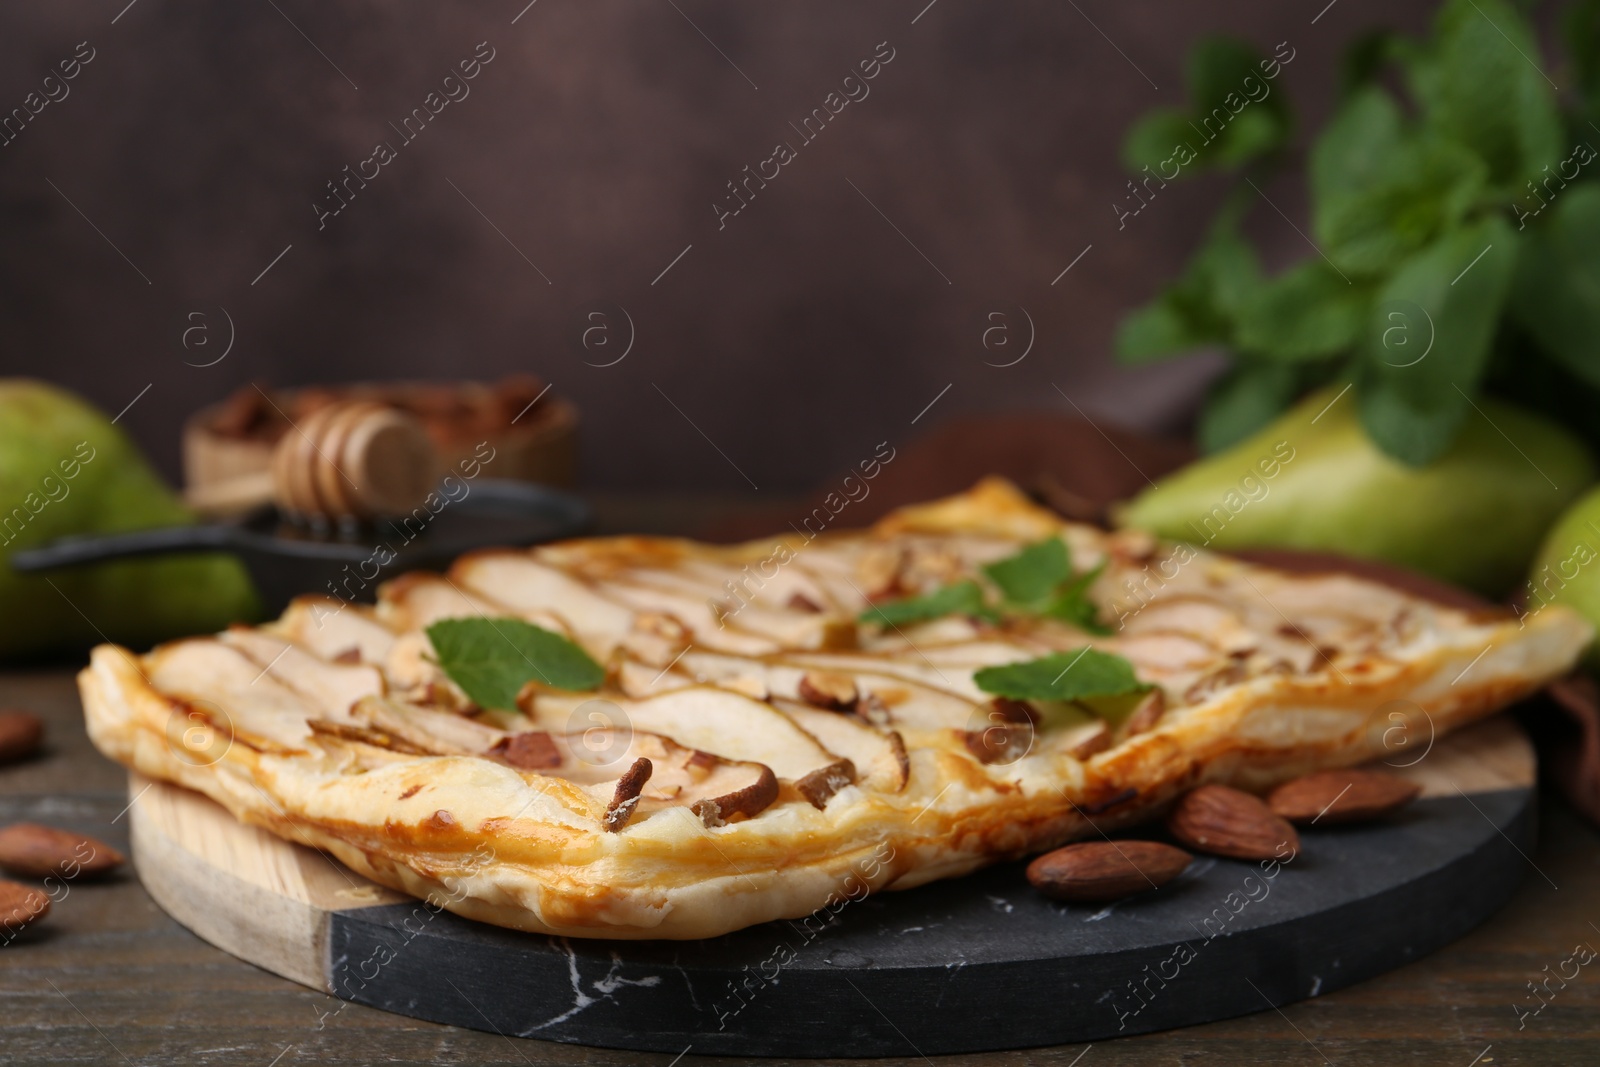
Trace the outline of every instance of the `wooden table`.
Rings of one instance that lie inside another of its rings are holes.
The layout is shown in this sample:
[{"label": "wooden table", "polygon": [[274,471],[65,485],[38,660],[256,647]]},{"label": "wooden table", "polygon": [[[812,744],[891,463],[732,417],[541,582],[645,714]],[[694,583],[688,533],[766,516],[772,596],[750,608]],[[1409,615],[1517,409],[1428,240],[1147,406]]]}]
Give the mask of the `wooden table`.
[{"label": "wooden table", "polygon": [[[371,1063],[550,1064],[727,1064],[722,1058],[644,1054],[513,1039],[416,1021],[339,1001],[238,961],[195,937],[156,907],[130,869],[103,883],[74,882],[44,925],[0,949],[0,1064],[82,1063],[271,1065]],[[941,1064],[1003,1067],[1133,1067],[1143,1065],[1314,1067],[1405,1064],[1469,1067],[1600,1063],[1600,959],[1583,968],[1564,988],[1552,978],[1553,1000],[1520,1029],[1515,1006],[1533,1006],[1527,983],[1557,971],[1580,942],[1600,947],[1600,836],[1556,797],[1543,798],[1541,839],[1514,903],[1486,925],[1431,957],[1356,987],[1278,1010],[1175,1032],[1083,1045],[940,1058]],[[29,762],[0,769],[0,823],[23,819],[70,826],[126,848],[126,775],[87,742],[70,667],[0,673],[0,707],[29,707],[48,720],[47,749]],[[704,521],[739,510],[735,503],[597,499],[602,528],[690,534]],[[904,1060],[774,1062],[914,1064],[924,1061],[908,1046]]]},{"label": "wooden table", "polygon": [[[105,883],[73,883],[43,928],[0,949],[0,1062],[16,1065],[78,1063],[291,1065],[296,1063],[671,1064],[671,1056],[565,1046],[432,1025],[341,1002],[240,962],[204,943],[164,915],[129,871]],[[1513,905],[1471,935],[1426,959],[1362,985],[1277,1011],[1163,1034],[1075,1046],[939,1058],[952,1064],[999,1065],[1298,1065],[1567,1065],[1600,1062],[1600,960],[1582,970],[1536,1015],[1520,1031],[1513,1005],[1532,1005],[1526,982],[1558,969],[1581,941],[1600,947],[1600,862],[1600,837],[1556,797],[1544,798],[1540,844]],[[0,817],[72,825],[125,848],[125,772],[94,752],[84,734],[71,670],[0,673],[0,706],[28,706],[47,718],[47,751],[29,762],[0,770]],[[850,1061],[881,1064],[922,1062],[908,1047],[905,1060]],[[695,1056],[692,1048],[679,1064],[729,1062]]]}]

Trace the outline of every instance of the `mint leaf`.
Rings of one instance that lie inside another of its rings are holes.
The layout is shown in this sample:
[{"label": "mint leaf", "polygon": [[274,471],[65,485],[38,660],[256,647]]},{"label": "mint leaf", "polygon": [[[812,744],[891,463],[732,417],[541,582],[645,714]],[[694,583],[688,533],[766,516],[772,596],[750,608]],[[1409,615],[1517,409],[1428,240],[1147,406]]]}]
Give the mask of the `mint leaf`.
[{"label": "mint leaf", "polygon": [[1041,611],[1042,615],[1070,623],[1090,633],[1105,635],[1112,632],[1110,628],[1100,623],[1098,617],[1098,606],[1087,597],[1087,589],[1106,567],[1104,563],[1064,585]]},{"label": "mint leaf", "polygon": [[975,581],[965,580],[938,589],[930,593],[875,605],[860,614],[859,621],[887,626],[894,626],[933,619],[952,614],[972,615],[993,619],[996,613],[984,603],[982,590]]},{"label": "mint leaf", "polygon": [[1443,454],[1455,439],[1484,373],[1518,254],[1517,234],[1500,216],[1489,216],[1477,225],[1454,230],[1406,261],[1377,295],[1357,381],[1361,420],[1372,440],[1389,455],[1412,466],[1425,465]]},{"label": "mint leaf", "polygon": [[1198,139],[1189,122],[1187,112],[1174,108],[1156,108],[1142,115],[1129,130],[1125,136],[1122,148],[1122,159],[1125,167],[1131,172],[1138,173],[1145,167],[1156,168],[1173,157],[1179,146]]},{"label": "mint leaf", "polygon": [[1507,194],[1520,192],[1525,181],[1564,155],[1560,115],[1554,99],[1554,88],[1541,71],[1546,65],[1531,27],[1518,9],[1500,0],[1447,0],[1436,18],[1433,46],[1407,66],[1411,85],[1428,126],[1476,153],[1487,164],[1491,180]]},{"label": "mint leaf", "polygon": [[1600,113],[1600,70],[1600,0],[1576,0],[1565,8],[1561,21],[1566,55],[1578,82],[1579,94],[1590,119]]},{"label": "mint leaf", "polygon": [[1458,223],[1483,193],[1488,171],[1481,159],[1458,143],[1413,129],[1405,122],[1398,104],[1383,89],[1373,86],[1353,95],[1317,140],[1310,157],[1313,231],[1329,258],[1348,274],[1379,273]]},{"label": "mint leaf", "polygon": [[426,630],[442,670],[480,707],[516,711],[516,696],[527,682],[536,681],[556,689],[584,691],[598,689],[606,672],[578,645],[558,634],[516,618],[447,618],[431,624]]},{"label": "mint leaf", "polygon": [[1127,363],[1138,363],[1175,355],[1201,348],[1220,340],[1215,329],[1199,319],[1171,289],[1124,317],[1117,331],[1114,344],[1117,357]]},{"label": "mint leaf", "polygon": [[1236,317],[1260,285],[1260,268],[1253,249],[1238,233],[1231,214],[1225,213],[1190,260],[1182,276],[1150,303],[1123,319],[1116,340],[1117,355],[1126,362],[1139,362],[1213,344],[1226,344],[1231,340]]},{"label": "mint leaf", "polygon": [[1317,256],[1264,283],[1241,309],[1236,337],[1239,349],[1277,361],[1301,361],[1336,356],[1354,347],[1365,326],[1371,295],[1369,286],[1353,284]]},{"label": "mint leaf", "polygon": [[1263,74],[1263,56],[1250,46],[1235,39],[1215,37],[1202,40],[1190,53],[1187,70],[1188,96],[1187,107],[1155,109],[1143,116],[1128,133],[1121,152],[1125,164],[1134,173],[1149,167],[1162,173],[1178,159],[1187,159],[1174,174],[1165,174],[1169,180],[1198,173],[1214,166],[1233,168],[1280,149],[1287,143],[1291,129],[1291,118],[1286,99]]},{"label": "mint leaf", "polygon": [[1113,696],[1150,689],[1150,685],[1139,681],[1130,662],[1123,657],[1087,647],[1073,652],[1055,653],[1030,661],[980,669],[974,673],[974,682],[982,691],[1013,699],[1050,700],[1077,700],[1083,698]]},{"label": "mint leaf", "polygon": [[1071,576],[1070,558],[1066,545],[1059,537],[1049,537],[1025,547],[1015,555],[984,566],[983,571],[1001,590],[1007,601],[1020,605],[1030,605],[1044,600],[1052,594],[1059,585]]},{"label": "mint leaf", "polygon": [[[1191,51],[1187,66],[1188,89],[1195,112],[1193,119],[1201,130],[1194,139],[1203,160],[1231,168],[1285,146],[1290,136],[1292,121],[1286,95],[1264,77],[1261,64],[1265,57],[1251,45],[1232,37],[1204,37]],[[1232,116],[1217,136],[1214,132],[1222,115]],[[1205,144],[1199,143],[1214,135],[1215,140]],[[1264,94],[1253,98],[1252,92]]]},{"label": "mint leaf", "polygon": [[1202,451],[1208,454],[1222,450],[1249,436],[1272,421],[1296,399],[1305,383],[1299,367],[1285,363],[1272,363],[1240,357],[1230,370],[1209,387],[1196,435]]},{"label": "mint leaf", "polygon": [[1600,187],[1589,183],[1565,192],[1551,207],[1547,224],[1527,230],[1527,252],[1519,257],[1512,293],[1512,310],[1519,324],[1559,363],[1589,383],[1600,387],[1600,289]]},{"label": "mint leaf", "polygon": [[1346,99],[1375,81],[1383,72],[1386,66],[1403,51],[1404,41],[1391,29],[1376,29],[1362,32],[1345,48],[1339,63],[1339,99]]}]

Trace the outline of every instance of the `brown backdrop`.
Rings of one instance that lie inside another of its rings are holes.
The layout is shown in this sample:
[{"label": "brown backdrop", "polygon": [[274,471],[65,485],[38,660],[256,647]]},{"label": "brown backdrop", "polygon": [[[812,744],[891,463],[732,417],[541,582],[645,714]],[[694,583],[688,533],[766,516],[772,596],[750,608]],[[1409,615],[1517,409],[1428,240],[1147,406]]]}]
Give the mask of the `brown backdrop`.
[{"label": "brown backdrop", "polygon": [[[41,375],[82,391],[113,414],[150,386],[122,420],[170,473],[176,471],[176,429],[184,414],[255,378],[275,383],[537,371],[583,407],[586,478],[601,487],[789,488],[809,484],[951,417],[1011,407],[1054,408],[1153,429],[1179,420],[1211,364],[1116,371],[1106,353],[1117,316],[1181,264],[1219,191],[1212,179],[1170,188],[1120,231],[1112,205],[1125,190],[1115,150],[1126,123],[1148,106],[1180,102],[1184,50],[1201,33],[1231,31],[1268,49],[1287,40],[1296,57],[1278,81],[1314,120],[1324,115],[1339,49],[1354,32],[1382,19],[1420,26],[1431,5],[1324,1],[1161,4],[818,0],[758,4],[689,0],[498,0],[491,4],[248,2],[199,4],[112,1],[9,6],[0,35],[0,111],[17,107],[84,40],[95,56],[0,152],[0,373]],[[894,57],[810,144],[791,130],[883,42]],[[494,56],[409,144],[393,129],[483,41]],[[721,230],[713,205],[783,139],[797,155]],[[320,231],[316,203],[383,140],[396,154]],[[1253,220],[1270,261],[1307,255],[1305,242],[1265,204]],[[1297,220],[1304,207],[1299,176],[1288,173],[1267,192]]]}]

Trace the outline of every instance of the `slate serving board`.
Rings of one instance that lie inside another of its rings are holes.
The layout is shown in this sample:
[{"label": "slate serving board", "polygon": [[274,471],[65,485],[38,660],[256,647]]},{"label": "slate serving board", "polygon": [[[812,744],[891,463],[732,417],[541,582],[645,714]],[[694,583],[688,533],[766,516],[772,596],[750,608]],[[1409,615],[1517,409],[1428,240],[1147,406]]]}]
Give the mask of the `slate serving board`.
[{"label": "slate serving board", "polygon": [[1037,896],[1014,863],[926,887],[847,901],[810,919],[771,923],[704,942],[588,941],[519,933],[465,920],[368,882],[319,853],[236,822],[213,801],[177,787],[132,776],[132,845],[139,874],[158,904],[202,938],[259,966],[329,993],[328,1017],[348,1000],[414,1017],[521,1037],[673,1053],[810,1056],[927,1055],[1096,1040],[1246,1014],[1324,993],[1403,965],[1461,936],[1503,905],[1529,870],[1534,830],[1534,756],[1519,726],[1502,716],[1390,760],[1425,787],[1422,800],[1382,824],[1307,830],[1300,855],[1269,873],[1256,864],[1201,857],[1174,885],[1110,907],[1066,906]]}]

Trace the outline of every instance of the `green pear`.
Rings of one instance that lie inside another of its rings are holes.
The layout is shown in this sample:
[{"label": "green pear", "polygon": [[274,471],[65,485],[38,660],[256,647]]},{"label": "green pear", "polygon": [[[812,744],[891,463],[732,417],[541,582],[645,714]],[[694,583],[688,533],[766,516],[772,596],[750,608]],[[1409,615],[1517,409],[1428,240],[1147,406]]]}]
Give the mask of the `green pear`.
[{"label": "green pear", "polygon": [[[1533,562],[1529,579],[1518,595],[1525,618],[1534,614],[1550,603],[1562,603],[1574,608],[1593,624],[1600,628],[1600,489],[1594,489],[1578,500],[1551,529]],[[1591,644],[1586,661],[1591,668],[1600,669],[1600,644]]]},{"label": "green pear", "polygon": [[255,618],[258,603],[246,573],[235,558],[219,554],[175,555],[85,566],[36,575],[17,574],[9,565],[10,553],[68,535],[118,532],[193,522],[193,516],[153,471],[129,439],[100,412],[65,390],[28,379],[0,379],[0,660],[77,649],[105,639],[139,647],[179,635],[221,629],[233,621]]},{"label": "green pear", "polygon": [[1449,451],[1431,464],[1414,468],[1391,458],[1371,442],[1360,424],[1354,397],[1329,390],[1314,393],[1257,434],[1226,450],[1175,472],[1116,512],[1117,523],[1217,550],[1275,547],[1332,552],[1393,563],[1493,596],[1503,595],[1524,571],[1551,523],[1595,478],[1594,462],[1584,446],[1566,431],[1523,410],[1484,397]]}]

